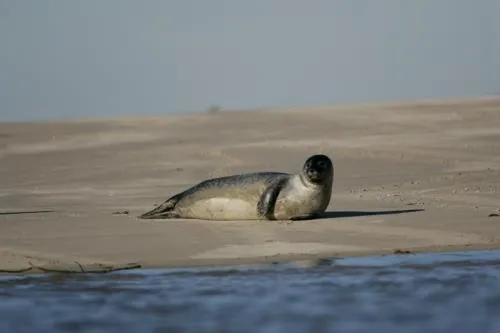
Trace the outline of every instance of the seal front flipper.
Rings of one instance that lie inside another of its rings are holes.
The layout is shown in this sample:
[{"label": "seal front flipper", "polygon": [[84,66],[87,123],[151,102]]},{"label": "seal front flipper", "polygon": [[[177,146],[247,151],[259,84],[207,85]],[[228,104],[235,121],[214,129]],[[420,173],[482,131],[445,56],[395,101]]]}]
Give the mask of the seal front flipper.
[{"label": "seal front flipper", "polygon": [[275,181],[269,185],[261,196],[257,205],[258,215],[263,218],[269,220],[276,220],[274,213],[275,205],[279,194],[283,187],[286,183],[288,179],[286,178],[282,178]]},{"label": "seal front flipper", "polygon": [[177,194],[167,200],[157,207],[137,217],[143,219],[161,219],[176,218],[180,218],[179,214],[172,211],[177,203],[181,198],[183,194]]}]

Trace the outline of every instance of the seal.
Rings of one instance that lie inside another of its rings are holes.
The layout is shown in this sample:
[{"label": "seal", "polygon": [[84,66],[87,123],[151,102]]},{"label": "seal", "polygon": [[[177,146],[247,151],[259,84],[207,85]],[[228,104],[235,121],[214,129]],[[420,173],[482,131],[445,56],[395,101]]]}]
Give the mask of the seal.
[{"label": "seal", "polygon": [[140,219],[170,219],[174,218],[216,220],[299,220],[316,218],[319,214],[324,212],[329,204],[333,187],[334,169],[332,161],[327,155],[317,154],[309,157],[304,163],[301,171],[295,174],[279,172],[258,172],[233,175],[205,180],[171,197],[155,208],[139,216]]}]

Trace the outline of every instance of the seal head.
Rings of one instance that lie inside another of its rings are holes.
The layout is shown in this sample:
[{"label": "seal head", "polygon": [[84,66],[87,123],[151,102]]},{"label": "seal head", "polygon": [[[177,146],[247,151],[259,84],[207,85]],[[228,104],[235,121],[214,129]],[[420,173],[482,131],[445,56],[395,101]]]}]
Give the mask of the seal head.
[{"label": "seal head", "polygon": [[322,154],[318,154],[310,157],[306,160],[303,166],[302,173],[305,177],[310,183],[318,185],[327,182],[332,182],[333,178],[333,164],[331,160],[328,156]]}]

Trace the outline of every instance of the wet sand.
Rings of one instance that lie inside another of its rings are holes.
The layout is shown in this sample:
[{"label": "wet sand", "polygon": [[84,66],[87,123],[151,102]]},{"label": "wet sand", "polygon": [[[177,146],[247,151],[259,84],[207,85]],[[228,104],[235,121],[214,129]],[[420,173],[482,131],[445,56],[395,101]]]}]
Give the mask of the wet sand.
[{"label": "wet sand", "polygon": [[[454,101],[423,101],[418,103],[324,107],[224,112],[157,117],[137,117],[30,123],[0,123],[0,272],[69,271],[103,271],[128,267],[161,267],[250,263],[312,259],[321,257],[391,253],[398,250],[425,251],[500,248],[500,180],[500,98]],[[297,172],[306,158],[314,153],[325,153],[333,158],[335,166],[335,184],[328,212],[319,220],[288,222],[252,221],[140,220],[135,217],[176,193],[206,178],[259,170]]]}]

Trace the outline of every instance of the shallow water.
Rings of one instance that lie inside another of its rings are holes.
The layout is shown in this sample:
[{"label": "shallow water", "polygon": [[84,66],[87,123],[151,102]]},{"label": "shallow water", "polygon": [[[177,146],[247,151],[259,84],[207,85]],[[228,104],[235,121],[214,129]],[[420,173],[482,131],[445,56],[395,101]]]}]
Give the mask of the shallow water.
[{"label": "shallow water", "polygon": [[314,267],[303,268],[291,265],[281,265],[235,268],[140,270],[118,272],[102,275],[54,275],[14,277],[10,276],[0,277],[0,332],[255,332],[406,332],[500,332],[500,251],[476,251],[463,253],[402,255],[338,259],[324,262]]}]

